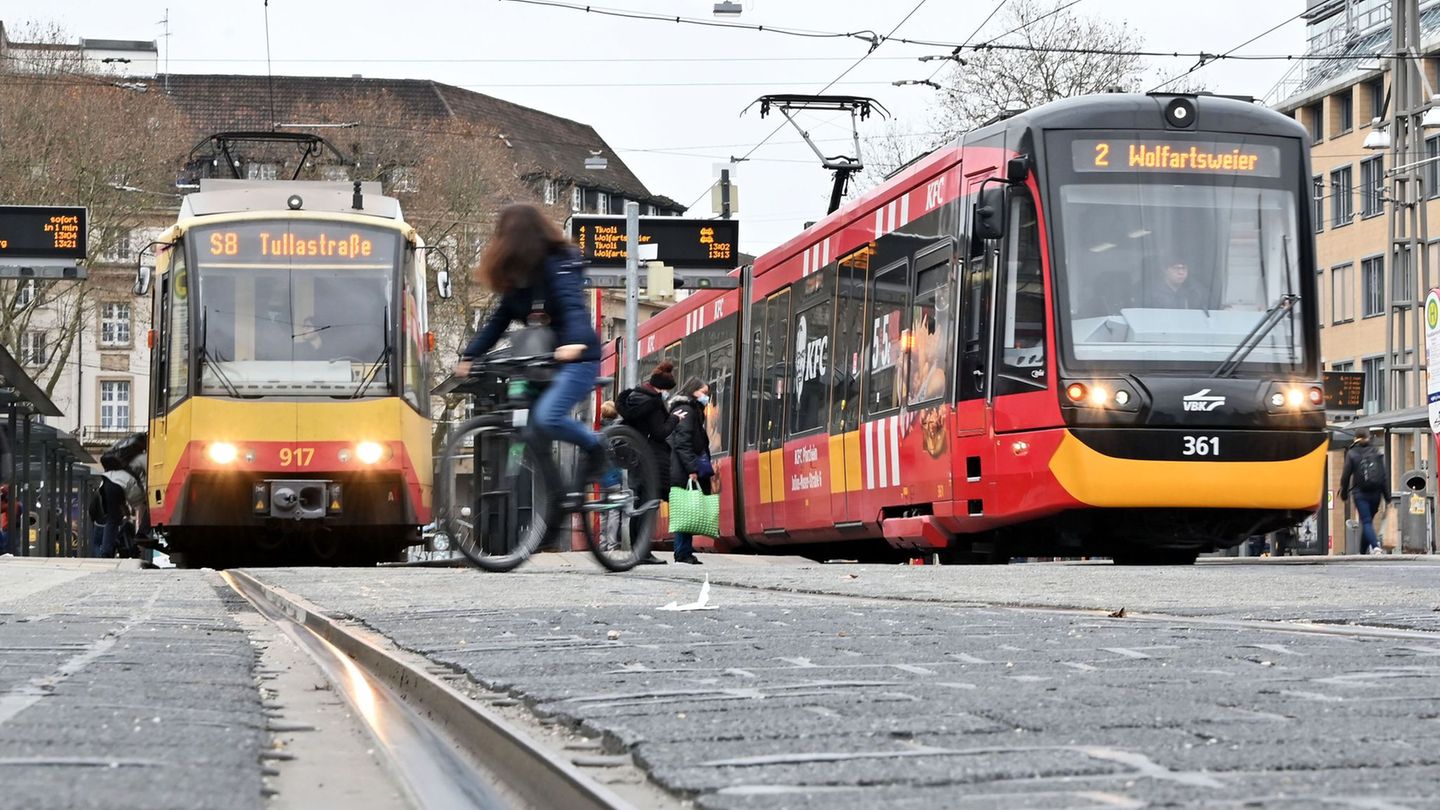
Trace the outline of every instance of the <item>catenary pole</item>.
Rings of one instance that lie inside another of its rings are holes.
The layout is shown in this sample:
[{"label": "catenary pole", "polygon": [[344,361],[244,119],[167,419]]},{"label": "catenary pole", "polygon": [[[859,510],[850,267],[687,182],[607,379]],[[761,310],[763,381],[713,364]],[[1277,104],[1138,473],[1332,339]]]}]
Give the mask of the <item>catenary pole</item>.
[{"label": "catenary pole", "polygon": [[639,352],[638,341],[639,279],[639,263],[638,246],[640,242],[639,213],[639,203],[628,200],[625,205],[626,225],[626,303],[625,370],[624,383],[627,388],[638,385]]}]

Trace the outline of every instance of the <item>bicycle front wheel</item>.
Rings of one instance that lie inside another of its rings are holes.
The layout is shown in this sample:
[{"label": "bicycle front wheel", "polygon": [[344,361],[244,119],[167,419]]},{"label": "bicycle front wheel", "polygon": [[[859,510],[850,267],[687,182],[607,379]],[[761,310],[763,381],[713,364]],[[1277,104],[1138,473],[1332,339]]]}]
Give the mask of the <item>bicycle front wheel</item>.
[{"label": "bicycle front wheel", "polygon": [[447,441],[436,486],[442,488],[440,525],[460,552],[474,565],[488,571],[512,571],[557,535],[561,521],[561,489],[558,472],[547,446],[511,426],[498,426],[494,415],[471,418],[457,427]]},{"label": "bicycle front wheel", "polygon": [[602,439],[606,444],[611,458],[621,473],[621,498],[598,505],[598,526],[590,526],[591,516],[585,516],[586,538],[595,557],[608,571],[628,571],[649,555],[655,535],[661,499],[660,480],[653,451],[645,438],[633,428],[621,425],[614,425],[602,431]]}]

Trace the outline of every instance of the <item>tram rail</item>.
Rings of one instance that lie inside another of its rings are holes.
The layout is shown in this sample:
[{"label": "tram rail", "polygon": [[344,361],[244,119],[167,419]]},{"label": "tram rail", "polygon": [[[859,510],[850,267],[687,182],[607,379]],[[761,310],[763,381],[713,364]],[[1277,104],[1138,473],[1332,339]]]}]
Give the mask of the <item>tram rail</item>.
[{"label": "tram rail", "polygon": [[311,655],[333,685],[350,702],[417,808],[574,808],[578,810],[633,810],[636,806],[578,768],[420,665],[404,659],[362,630],[330,618],[308,601],[263,582],[242,571],[232,570],[221,573],[228,585]]}]

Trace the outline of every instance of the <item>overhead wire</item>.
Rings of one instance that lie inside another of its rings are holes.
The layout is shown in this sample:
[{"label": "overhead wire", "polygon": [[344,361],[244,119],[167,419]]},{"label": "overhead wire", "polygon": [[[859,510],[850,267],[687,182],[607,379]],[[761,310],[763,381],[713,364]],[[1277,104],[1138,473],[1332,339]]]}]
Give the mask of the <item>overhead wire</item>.
[{"label": "overhead wire", "polygon": [[[870,57],[885,39],[881,38],[872,42],[870,47],[864,54],[818,91],[817,95],[823,94]],[[737,159],[732,156],[731,163],[744,162],[783,129],[788,120],[779,125],[758,143],[749,149],[744,155]],[[885,38],[892,36],[924,6],[928,0],[919,0],[913,8],[894,26]],[[691,203],[685,207],[687,211],[694,206],[710,192],[709,186]],[[533,0],[513,0],[528,2]]]},{"label": "overhead wire", "polygon": [[[1308,9],[1301,11],[1259,34],[1258,34],[1235,46],[1219,56],[1221,58],[1228,58],[1237,51],[1265,37],[1308,13]],[[1172,84],[1206,66],[1216,60],[1201,60],[1184,72],[1170,78],[1148,91],[1155,92]]]}]

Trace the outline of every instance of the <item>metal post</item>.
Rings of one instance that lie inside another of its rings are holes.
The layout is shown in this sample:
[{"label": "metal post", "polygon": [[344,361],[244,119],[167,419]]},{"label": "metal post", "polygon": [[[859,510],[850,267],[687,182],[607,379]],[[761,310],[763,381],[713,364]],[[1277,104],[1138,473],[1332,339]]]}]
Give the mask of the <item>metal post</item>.
[{"label": "metal post", "polygon": [[720,170],[721,213],[721,219],[731,219],[731,210],[732,206],[731,197],[731,193],[730,170],[728,168]]},{"label": "metal post", "polygon": [[[26,414],[21,428],[23,437],[21,444],[24,458],[23,463],[24,467],[23,498],[20,502],[27,509],[33,510],[34,506],[33,501],[34,490],[33,481],[33,467],[31,463],[32,447],[32,436],[30,415]],[[30,556],[29,523],[26,513],[23,508],[19,514],[19,520],[15,527],[21,533],[23,556]]]},{"label": "metal post", "polygon": [[74,464],[67,450],[64,456],[61,478],[63,485],[61,491],[62,507],[62,547],[64,551],[64,556],[80,556],[77,542],[72,548],[71,537],[72,526],[77,523],[78,500],[74,494],[74,481],[73,476]]},{"label": "metal post", "polygon": [[[1395,412],[1411,404],[1425,403],[1421,353],[1424,344],[1423,303],[1432,281],[1427,246],[1428,232],[1427,195],[1420,163],[1425,149],[1421,118],[1428,100],[1422,96],[1425,82],[1419,58],[1421,47],[1418,0],[1393,0],[1392,11],[1391,119],[1390,123],[1392,180],[1388,221],[1391,292],[1386,310],[1387,332],[1383,390],[1386,398],[1384,411]],[[1408,449],[1411,463],[1401,462],[1398,469],[1422,467],[1425,453],[1420,432],[1409,435],[1410,447],[1406,448],[1396,431],[1387,431],[1387,457],[1393,465]],[[1403,550],[1403,537],[1397,544],[1397,550]]]},{"label": "metal post", "polygon": [[8,414],[8,436],[10,451],[10,469],[5,471],[5,478],[9,488],[9,497],[6,505],[9,547],[5,551],[19,556],[22,545],[20,529],[18,504],[20,495],[19,476],[20,463],[24,456],[19,441],[18,419],[19,405],[12,405]]},{"label": "metal post", "polygon": [[637,386],[639,373],[637,336],[638,332],[639,276],[639,249],[640,239],[639,216],[640,207],[637,202],[629,201],[625,203],[626,225],[626,324],[625,347],[625,387]]}]

